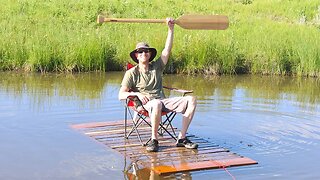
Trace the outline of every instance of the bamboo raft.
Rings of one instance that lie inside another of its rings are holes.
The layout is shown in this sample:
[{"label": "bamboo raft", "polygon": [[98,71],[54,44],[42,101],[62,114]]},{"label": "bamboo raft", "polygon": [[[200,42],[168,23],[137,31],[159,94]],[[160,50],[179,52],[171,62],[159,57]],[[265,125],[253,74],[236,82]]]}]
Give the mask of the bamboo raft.
[{"label": "bamboo raft", "polygon": [[[129,139],[124,139],[124,121],[116,121],[112,122],[105,122],[89,123],[72,125],[72,128],[76,129],[97,141],[115,150],[131,161],[136,167],[142,167],[142,169],[148,169],[159,175],[164,175],[183,172],[200,170],[224,168],[237,166],[241,166],[257,164],[257,162],[251,159],[229,151],[229,150],[202,138],[198,137],[194,135],[188,134],[188,138],[192,141],[198,143],[199,146],[197,150],[192,150],[181,147],[176,147],[174,139],[167,135],[159,136],[159,142],[160,148],[159,152],[147,152],[141,144],[135,134],[132,134]],[[151,137],[151,128],[147,126],[142,126],[139,131],[143,139],[146,140]]]}]

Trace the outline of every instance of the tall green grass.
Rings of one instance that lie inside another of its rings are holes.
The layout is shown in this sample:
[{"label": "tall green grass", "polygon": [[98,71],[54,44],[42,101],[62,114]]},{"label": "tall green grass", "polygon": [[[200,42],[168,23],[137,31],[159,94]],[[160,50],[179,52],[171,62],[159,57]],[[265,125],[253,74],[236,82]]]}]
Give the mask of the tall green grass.
[{"label": "tall green grass", "polygon": [[302,1],[280,0],[218,0],[202,1],[190,0],[184,1],[162,0],[145,1],[141,0],[114,0],[102,1],[94,0],[82,1],[72,0],[68,1],[56,0],[4,0],[0,13],[0,70],[17,70],[47,72],[52,71],[62,72],[67,71],[71,72],[120,70],[125,63],[130,60],[128,53],[134,48],[136,43],[140,41],[146,41],[161,52],[166,38],[167,28],[164,24],[146,24],[106,23],[100,26],[96,22],[96,16],[101,13],[111,17],[124,18],[164,18],[170,16],[176,18],[184,14],[223,14],[228,16],[230,20],[230,27],[224,31],[186,30],[176,26],[174,45],[167,73],[183,73],[230,74],[248,73],[308,76],[320,76],[320,2],[316,0]]}]

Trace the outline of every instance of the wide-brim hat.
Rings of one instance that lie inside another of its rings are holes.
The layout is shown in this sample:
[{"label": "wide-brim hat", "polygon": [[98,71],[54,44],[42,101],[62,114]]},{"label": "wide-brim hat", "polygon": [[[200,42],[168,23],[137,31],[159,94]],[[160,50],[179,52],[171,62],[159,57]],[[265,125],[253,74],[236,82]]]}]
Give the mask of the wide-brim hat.
[{"label": "wide-brim hat", "polygon": [[157,50],[154,48],[150,48],[148,44],[144,42],[139,42],[141,43],[137,43],[136,47],[137,48],[130,53],[130,57],[137,63],[139,63],[139,62],[135,54],[140,49],[147,49],[149,50],[151,54],[149,60],[150,63],[155,57],[157,53]]}]

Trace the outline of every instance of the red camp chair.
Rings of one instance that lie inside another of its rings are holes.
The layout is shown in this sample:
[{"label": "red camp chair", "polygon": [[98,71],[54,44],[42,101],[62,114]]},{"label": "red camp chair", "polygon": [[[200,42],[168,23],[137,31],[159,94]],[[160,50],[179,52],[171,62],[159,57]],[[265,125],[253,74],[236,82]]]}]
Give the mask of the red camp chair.
[{"label": "red camp chair", "polygon": [[[133,132],[135,132],[140,142],[143,146],[147,145],[151,138],[150,138],[144,143],[141,137],[141,133],[139,131],[139,127],[146,123],[147,127],[151,127],[151,123],[148,120],[149,116],[148,111],[144,109],[141,105],[142,108],[136,109],[135,104],[135,102],[140,101],[137,96],[128,96],[125,102],[125,119],[124,124],[125,128],[124,137],[127,139],[131,136]],[[177,140],[177,136],[175,132],[173,125],[172,127],[172,122],[175,116],[176,116],[176,112],[172,111],[172,112],[163,111],[161,115],[162,117],[159,127],[158,132],[159,135],[162,136],[166,133],[176,141]],[[190,90],[185,90],[163,86],[163,88],[173,91],[181,93],[183,96],[194,91]],[[128,124],[129,118],[132,123],[131,131],[127,132],[127,130],[129,123]],[[133,65],[131,64],[127,64],[127,70],[133,67]]]}]

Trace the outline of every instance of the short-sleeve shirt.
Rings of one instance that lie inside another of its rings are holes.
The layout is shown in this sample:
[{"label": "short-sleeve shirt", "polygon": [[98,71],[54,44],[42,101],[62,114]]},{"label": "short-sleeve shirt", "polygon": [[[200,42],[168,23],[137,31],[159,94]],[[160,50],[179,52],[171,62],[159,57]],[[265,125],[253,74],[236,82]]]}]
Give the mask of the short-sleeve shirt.
[{"label": "short-sleeve shirt", "polygon": [[147,72],[143,72],[139,71],[139,66],[137,65],[126,71],[126,72],[122,81],[121,86],[127,87],[131,90],[135,92],[139,92],[146,95],[150,95],[152,100],[153,99],[161,99],[165,98],[165,96],[163,92],[162,81],[162,77],[165,65],[164,64],[160,56],[156,61],[154,61],[150,62],[149,66],[149,70]]}]

